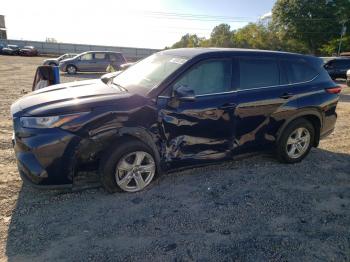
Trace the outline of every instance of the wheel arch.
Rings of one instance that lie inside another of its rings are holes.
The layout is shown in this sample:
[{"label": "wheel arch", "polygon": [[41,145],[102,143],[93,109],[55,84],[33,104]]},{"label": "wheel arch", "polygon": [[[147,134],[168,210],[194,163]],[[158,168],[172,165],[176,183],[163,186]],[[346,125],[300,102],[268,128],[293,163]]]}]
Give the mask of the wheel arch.
[{"label": "wheel arch", "polygon": [[101,158],[106,155],[107,155],[119,145],[122,143],[128,143],[129,141],[136,140],[140,141],[151,149],[156,162],[158,174],[162,173],[160,153],[156,144],[153,136],[146,130],[142,128],[134,127],[126,127],[120,129],[117,134],[113,135],[113,137],[109,138],[108,141],[109,146],[101,151]]},{"label": "wheel arch", "polygon": [[316,110],[307,110],[309,111],[304,111],[297,114],[287,120],[280,128],[277,134],[277,142],[280,139],[284,131],[288,126],[289,124],[298,119],[304,118],[312,124],[314,128],[315,134],[313,146],[316,147],[319,145],[320,137],[320,133],[322,125],[322,116],[320,112]]}]

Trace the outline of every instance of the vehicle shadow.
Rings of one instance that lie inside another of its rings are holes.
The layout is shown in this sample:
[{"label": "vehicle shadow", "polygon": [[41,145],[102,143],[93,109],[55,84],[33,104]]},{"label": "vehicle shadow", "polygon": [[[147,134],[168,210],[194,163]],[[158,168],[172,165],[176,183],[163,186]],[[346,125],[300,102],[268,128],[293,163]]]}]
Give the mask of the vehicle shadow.
[{"label": "vehicle shadow", "polygon": [[[350,154],[337,153],[315,148],[302,163],[291,165],[280,164],[270,155],[260,155],[245,159],[165,175],[159,178],[150,189],[137,193],[118,193],[111,196],[101,189],[92,189],[79,192],[43,191],[24,186],[20,189],[16,205],[13,210],[9,226],[6,247],[8,261],[32,260],[37,261],[92,261],[141,260],[145,261],[196,260],[202,258],[225,260],[234,257],[238,260],[245,260],[255,253],[255,260],[318,260],[347,260],[349,253],[340,247],[347,245],[348,230],[350,213],[350,195],[348,189],[350,182]],[[321,245],[323,250],[319,252]]]}]

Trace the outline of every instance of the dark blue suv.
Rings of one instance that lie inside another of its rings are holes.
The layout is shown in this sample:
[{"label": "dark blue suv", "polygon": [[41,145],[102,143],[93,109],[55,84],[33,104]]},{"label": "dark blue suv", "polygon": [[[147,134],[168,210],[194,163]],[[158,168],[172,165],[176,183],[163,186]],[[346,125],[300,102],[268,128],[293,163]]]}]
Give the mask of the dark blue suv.
[{"label": "dark blue suv", "polygon": [[288,163],[297,163],[307,155],[312,147],[317,147],[320,139],[333,132],[337,118],[336,109],[341,89],[333,82],[325,70],[321,59],[297,54],[267,51],[232,49],[178,49],[159,52],[137,63],[125,71],[107,78],[62,84],[42,89],[27,95],[14,103],[11,108],[14,126],[14,146],[21,178],[40,186],[73,186],[79,169],[89,164],[99,169],[101,183],[110,192],[121,190],[131,192],[139,191],[149,185],[156,175],[176,169],[231,159],[233,155],[264,149],[272,149],[281,161]]}]

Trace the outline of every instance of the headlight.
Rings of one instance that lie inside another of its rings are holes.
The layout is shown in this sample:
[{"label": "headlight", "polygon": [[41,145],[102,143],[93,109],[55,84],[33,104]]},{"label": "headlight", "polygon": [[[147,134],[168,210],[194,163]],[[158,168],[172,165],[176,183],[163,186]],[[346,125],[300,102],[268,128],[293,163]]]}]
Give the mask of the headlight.
[{"label": "headlight", "polygon": [[88,113],[86,112],[82,112],[84,113],[80,113],[65,115],[54,116],[38,117],[21,117],[20,120],[22,127],[29,128],[53,128],[62,126],[62,125],[82,116]]}]

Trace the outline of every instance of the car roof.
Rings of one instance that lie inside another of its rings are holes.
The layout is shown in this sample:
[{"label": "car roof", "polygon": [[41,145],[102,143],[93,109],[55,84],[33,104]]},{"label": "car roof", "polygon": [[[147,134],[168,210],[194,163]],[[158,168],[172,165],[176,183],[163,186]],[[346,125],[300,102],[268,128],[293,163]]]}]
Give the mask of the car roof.
[{"label": "car roof", "polygon": [[88,52],[84,52],[80,54],[94,53],[110,53],[121,54],[121,52],[109,51],[86,51]]},{"label": "car roof", "polygon": [[296,56],[303,57],[316,58],[313,56],[305,55],[294,53],[278,51],[265,50],[253,49],[231,48],[181,48],[177,49],[170,49],[159,52],[163,54],[178,56],[188,58],[192,58],[196,56],[207,54],[221,53],[240,54],[248,54],[255,55],[253,54],[259,55],[264,54],[278,56]]},{"label": "car roof", "polygon": [[328,62],[333,61],[349,61],[350,59],[350,57],[338,57],[334,58],[328,61]]}]

